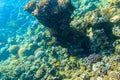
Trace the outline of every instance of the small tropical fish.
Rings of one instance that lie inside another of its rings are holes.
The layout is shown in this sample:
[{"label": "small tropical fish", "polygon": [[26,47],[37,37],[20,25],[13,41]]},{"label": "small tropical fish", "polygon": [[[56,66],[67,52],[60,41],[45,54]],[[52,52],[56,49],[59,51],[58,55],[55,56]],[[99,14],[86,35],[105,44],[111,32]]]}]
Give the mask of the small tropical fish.
[{"label": "small tropical fish", "polygon": [[60,61],[58,61],[55,63],[55,67],[57,67],[61,64]]}]

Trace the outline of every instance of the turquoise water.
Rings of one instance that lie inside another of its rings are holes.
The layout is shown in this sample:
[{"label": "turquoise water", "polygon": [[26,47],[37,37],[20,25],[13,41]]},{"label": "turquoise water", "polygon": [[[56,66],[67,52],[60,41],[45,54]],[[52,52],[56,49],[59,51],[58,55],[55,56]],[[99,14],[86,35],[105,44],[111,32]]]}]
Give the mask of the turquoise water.
[{"label": "turquoise water", "polygon": [[120,14],[119,16],[120,10],[120,0],[62,0],[6,0],[0,0],[0,80],[120,80],[120,22]]}]

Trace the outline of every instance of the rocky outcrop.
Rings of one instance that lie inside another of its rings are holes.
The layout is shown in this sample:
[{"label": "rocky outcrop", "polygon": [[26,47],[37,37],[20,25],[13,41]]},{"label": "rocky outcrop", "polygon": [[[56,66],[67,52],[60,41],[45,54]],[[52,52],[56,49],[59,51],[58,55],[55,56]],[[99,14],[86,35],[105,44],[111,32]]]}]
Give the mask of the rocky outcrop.
[{"label": "rocky outcrop", "polygon": [[[70,53],[74,54],[76,53],[80,53],[84,51],[84,49],[89,47],[88,44],[88,38],[84,35],[82,35],[86,33],[85,32],[84,30],[82,33],[80,33],[72,28],[69,26],[71,25],[69,25],[72,19],[71,20],[71,15],[73,12],[75,8],[74,7],[71,3],[71,0],[42,0],[38,2],[33,1],[29,2],[25,7],[26,12],[27,11],[37,18],[41,24],[42,23],[45,26],[51,29],[52,31],[51,30],[52,35],[56,37],[57,39],[58,44],[62,45],[64,47],[68,48],[70,52]],[[86,49],[86,51],[87,50],[89,49]]]},{"label": "rocky outcrop", "polygon": [[39,22],[48,27],[53,28],[57,28],[61,26],[62,26],[63,23],[68,23],[70,20],[70,16],[74,9],[73,5],[72,5],[70,0],[42,0],[39,2],[32,1],[28,3],[25,7],[25,10],[32,14],[34,16],[39,20]]}]

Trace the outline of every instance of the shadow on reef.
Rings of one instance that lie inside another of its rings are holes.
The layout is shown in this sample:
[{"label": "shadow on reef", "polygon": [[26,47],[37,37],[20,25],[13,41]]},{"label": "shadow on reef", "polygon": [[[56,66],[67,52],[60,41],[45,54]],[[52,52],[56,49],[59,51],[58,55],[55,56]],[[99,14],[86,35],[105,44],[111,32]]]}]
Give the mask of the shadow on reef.
[{"label": "shadow on reef", "polygon": [[[90,50],[92,54],[93,53],[104,54],[108,55],[112,53],[114,50],[112,44],[116,39],[116,38],[112,33],[112,29],[114,25],[114,24],[109,21],[105,22],[101,22],[94,24],[92,28],[93,30],[93,35],[94,33],[93,37],[94,41],[91,41],[91,46],[89,46],[93,49]],[[101,52],[102,51],[104,52]]]},{"label": "shadow on reef", "polygon": [[104,29],[104,31],[106,35],[107,37],[108,35],[109,40],[107,41],[111,42],[109,41],[114,42],[112,41],[116,40],[116,38],[112,33],[112,29],[114,25],[114,24],[108,21],[109,22],[103,22],[94,24],[93,27],[94,31],[98,29],[99,30]]},{"label": "shadow on reef", "polygon": [[55,30],[53,30],[57,32],[52,34],[57,38],[58,43],[62,46],[68,48],[69,53],[72,55],[76,56],[77,55],[78,56],[80,54],[89,53],[89,45],[90,47],[89,43],[89,39],[86,35],[80,34],[81,33],[73,29],[68,26],[65,26],[67,27],[63,30],[61,29]]},{"label": "shadow on reef", "polygon": [[88,52],[89,50],[89,40],[87,36],[82,34],[81,34],[75,30],[71,28],[69,24],[70,24],[71,20],[71,15],[75,9],[76,8],[72,5],[70,0],[41,0],[40,2],[36,2],[32,1],[28,3],[25,7],[26,12],[27,11],[37,18],[41,24],[42,23],[45,26],[49,28],[50,28],[52,35],[56,37],[57,39],[58,44],[59,44],[64,47],[68,48],[70,54],[73,55],[79,55],[81,53],[90,53]]}]

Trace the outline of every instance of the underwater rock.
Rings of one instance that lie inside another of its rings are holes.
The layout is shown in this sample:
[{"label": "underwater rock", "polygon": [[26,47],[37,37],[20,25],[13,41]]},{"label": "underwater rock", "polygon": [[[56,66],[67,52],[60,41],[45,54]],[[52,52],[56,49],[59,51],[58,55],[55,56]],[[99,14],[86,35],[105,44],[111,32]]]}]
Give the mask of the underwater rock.
[{"label": "underwater rock", "polygon": [[[42,0],[38,2],[36,2],[32,1],[28,3],[25,7],[25,10],[32,14],[38,19],[40,23],[41,23],[45,26],[48,27],[51,32],[51,35],[55,37],[56,39],[55,43],[56,42],[61,45],[61,46],[66,48],[68,49],[70,54],[76,55],[82,53],[83,53],[83,51],[87,52],[89,50],[88,41],[89,39],[84,35],[76,31],[72,28],[70,26],[70,22],[72,19],[71,20],[71,15],[73,12],[75,8],[74,7],[71,3],[71,0]],[[86,49],[87,51],[84,50]],[[84,31],[83,32],[84,34]]]},{"label": "underwater rock", "polygon": [[56,28],[61,26],[58,26],[66,22],[67,21],[68,23],[69,19],[69,18],[74,9],[73,5],[72,5],[70,0],[42,0],[38,2],[33,1],[29,2],[25,7],[25,10],[32,14],[34,16],[39,20],[39,22],[46,26],[51,28],[55,27]]},{"label": "underwater rock", "polygon": [[93,54],[89,55],[87,62],[88,63],[90,64],[95,63],[101,60],[102,58],[102,56],[98,54]]}]

